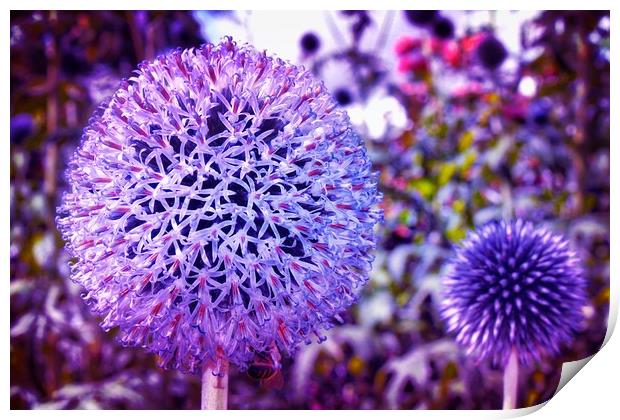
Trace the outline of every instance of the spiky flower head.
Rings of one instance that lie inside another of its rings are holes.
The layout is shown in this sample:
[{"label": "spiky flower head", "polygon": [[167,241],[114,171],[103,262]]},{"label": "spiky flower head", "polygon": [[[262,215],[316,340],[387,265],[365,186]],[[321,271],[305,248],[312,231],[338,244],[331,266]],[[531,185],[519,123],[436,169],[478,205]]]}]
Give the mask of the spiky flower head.
[{"label": "spiky flower head", "polygon": [[325,89],[308,71],[226,38],[218,45],[208,44],[196,49],[178,50],[141,64],[136,72],[92,118],[66,173],[70,186],[59,209],[58,225],[76,261],[71,278],[86,289],[85,298],[94,312],[102,316],[104,329],[118,327],[122,344],[145,347],[159,355],[162,366],[195,373],[204,362],[217,363],[225,359],[244,368],[257,352],[270,352],[276,361],[280,351],[290,352],[300,343],[309,341],[331,325],[335,316],[354,301],[358,290],[367,280],[376,241],[372,226],[383,216],[377,206],[380,197],[362,139],[353,132],[348,118]]},{"label": "spiky flower head", "polygon": [[504,365],[512,350],[516,351],[522,365],[537,361],[544,355],[557,353],[561,344],[568,342],[582,320],[582,309],[586,301],[585,281],[579,261],[564,238],[541,227],[536,227],[530,222],[518,219],[510,222],[491,222],[470,233],[457,250],[449,265],[442,282],[444,297],[442,304],[442,315],[446,321],[448,330],[456,334],[456,340],[478,359],[489,359],[495,364]]}]

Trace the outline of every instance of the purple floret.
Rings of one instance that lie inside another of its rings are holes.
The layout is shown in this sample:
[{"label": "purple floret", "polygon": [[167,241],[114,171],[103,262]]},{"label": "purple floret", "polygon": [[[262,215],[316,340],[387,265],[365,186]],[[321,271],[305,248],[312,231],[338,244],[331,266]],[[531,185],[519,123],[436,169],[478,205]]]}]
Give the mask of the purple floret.
[{"label": "purple floret", "polygon": [[569,341],[583,319],[582,310],[586,302],[586,284],[579,260],[565,239],[561,236],[522,220],[509,222],[492,222],[471,233],[457,250],[443,279],[443,290],[442,315],[449,331],[456,334],[456,339],[470,354],[479,360],[490,359],[496,366],[505,364],[512,349],[516,350],[522,365],[538,361],[545,355],[557,354],[561,345]]},{"label": "purple floret", "polygon": [[323,338],[321,331],[333,325],[334,318],[356,300],[360,288],[367,282],[376,240],[373,227],[382,217],[376,183],[362,139],[354,132],[345,112],[338,107],[325,87],[306,70],[226,38],[220,43],[182,51],[178,50],[141,64],[136,72],[92,118],[66,173],[70,187],[58,211],[57,223],[75,260],[71,278],[86,290],[85,298],[94,312],[102,317],[105,330],[117,327],[122,344],[145,347],[158,355],[162,366],[196,373],[204,362],[219,363],[223,358],[244,369],[257,352],[290,353],[301,343]]}]

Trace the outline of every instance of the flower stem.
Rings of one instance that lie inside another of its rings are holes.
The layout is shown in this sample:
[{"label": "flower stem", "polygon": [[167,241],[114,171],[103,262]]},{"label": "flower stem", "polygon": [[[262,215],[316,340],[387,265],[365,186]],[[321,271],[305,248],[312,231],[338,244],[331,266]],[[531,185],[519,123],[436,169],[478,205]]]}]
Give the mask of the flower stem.
[{"label": "flower stem", "polygon": [[509,357],[504,373],[504,385],[503,410],[516,409],[518,386],[519,362],[517,353],[515,349],[513,349]]},{"label": "flower stem", "polygon": [[228,375],[229,365],[227,360],[221,360],[218,375],[214,374],[215,365],[211,363],[206,363],[203,368],[202,377],[201,408],[203,410],[227,410],[228,390]]}]

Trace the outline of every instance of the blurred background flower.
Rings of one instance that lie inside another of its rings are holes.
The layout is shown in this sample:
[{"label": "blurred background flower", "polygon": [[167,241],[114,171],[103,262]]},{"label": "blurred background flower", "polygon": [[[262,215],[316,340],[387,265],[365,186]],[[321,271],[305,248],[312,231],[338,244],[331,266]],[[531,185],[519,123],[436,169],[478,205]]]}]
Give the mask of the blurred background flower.
[{"label": "blurred background flower", "polygon": [[442,283],[443,299],[441,306],[448,330],[455,333],[457,342],[466,348],[467,354],[479,360],[488,358],[496,365],[506,365],[511,352],[515,353],[520,363],[527,364],[540,361],[543,357],[557,353],[561,345],[571,340],[581,328],[585,303],[585,281],[582,274],[581,262],[571,248],[567,240],[559,235],[520,219],[507,222],[490,222],[469,233],[458,248],[448,265]]},{"label": "blurred background flower", "polygon": [[199,378],[158,369],[152,356],[119,347],[114,338],[118,331],[102,332],[79,298],[83,291],[68,281],[68,257],[54,223],[54,210],[66,185],[62,173],[94,109],[139,62],[178,47],[185,48],[230,35],[314,71],[350,115],[351,121],[364,136],[375,171],[379,171],[385,219],[378,233],[381,239],[370,279],[357,305],[345,314],[344,324],[331,330],[325,343],[303,347],[294,360],[283,361],[283,373],[288,385],[279,390],[263,388],[242,372],[231,373],[230,408],[501,408],[502,371],[486,362],[474,365],[453,340],[439,314],[440,279],[452,249],[476,225],[500,218],[524,217],[567,236],[584,264],[588,298],[580,333],[556,355],[522,369],[518,406],[537,404],[553,396],[563,362],[589,356],[599,349],[605,333],[609,298],[609,14],[602,12],[317,11],[119,12],[32,12],[11,13],[11,408],[198,408]]}]

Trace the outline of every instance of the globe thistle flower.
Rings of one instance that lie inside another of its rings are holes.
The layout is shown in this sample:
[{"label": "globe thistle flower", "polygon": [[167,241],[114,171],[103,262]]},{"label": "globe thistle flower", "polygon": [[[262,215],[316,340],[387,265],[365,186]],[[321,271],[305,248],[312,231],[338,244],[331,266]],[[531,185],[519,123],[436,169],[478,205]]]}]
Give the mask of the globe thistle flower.
[{"label": "globe thistle flower", "polygon": [[489,70],[495,70],[504,62],[508,55],[507,51],[502,42],[492,35],[487,35],[479,44],[476,51],[477,56],[482,66]]},{"label": "globe thistle flower", "polygon": [[439,14],[437,10],[405,10],[404,12],[406,20],[411,24],[415,26],[423,26],[432,23]]},{"label": "globe thistle flower", "polygon": [[565,239],[531,223],[519,219],[511,222],[492,222],[469,234],[452,259],[443,282],[445,298],[442,303],[442,313],[449,331],[456,333],[456,340],[478,359],[489,359],[496,364],[505,365],[514,350],[521,365],[540,360],[546,354],[554,354],[559,351],[560,345],[569,341],[582,320],[582,308],[586,303],[585,281],[579,261]]},{"label": "globe thistle flower", "polygon": [[206,363],[215,364],[214,374],[222,363],[246,368],[256,353],[266,353],[279,361],[279,352],[290,353],[301,343],[324,338],[321,330],[331,327],[337,314],[355,301],[359,288],[366,283],[376,240],[372,227],[383,216],[377,206],[380,197],[362,139],[353,130],[346,114],[310,72],[226,38],[219,44],[175,51],[141,64],[133,77],[123,81],[113,97],[92,116],[66,174],[70,186],[58,210],[57,224],[75,261],[71,278],[85,289],[85,299],[95,313],[103,317],[103,329],[118,328],[121,344],[145,347],[158,355],[162,366],[196,373]]},{"label": "globe thistle flower", "polygon": [[443,17],[439,17],[433,24],[432,32],[434,36],[440,39],[449,39],[453,37],[455,29],[453,22],[449,18]]},{"label": "globe thistle flower", "polygon": [[351,92],[346,88],[338,88],[334,93],[334,98],[338,104],[342,106],[346,106],[352,103],[353,99]]},{"label": "globe thistle flower", "polygon": [[300,45],[302,49],[306,54],[311,55],[315,54],[321,46],[321,42],[319,37],[315,33],[311,32],[307,32],[301,37],[300,41]]}]

